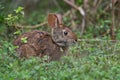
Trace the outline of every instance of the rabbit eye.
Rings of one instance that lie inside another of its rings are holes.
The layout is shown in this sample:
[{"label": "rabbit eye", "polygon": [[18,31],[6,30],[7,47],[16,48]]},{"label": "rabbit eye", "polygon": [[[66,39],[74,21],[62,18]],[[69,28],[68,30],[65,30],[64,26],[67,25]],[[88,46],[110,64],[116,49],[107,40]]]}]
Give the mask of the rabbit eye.
[{"label": "rabbit eye", "polygon": [[64,34],[65,35],[67,35],[69,33],[65,31]]}]

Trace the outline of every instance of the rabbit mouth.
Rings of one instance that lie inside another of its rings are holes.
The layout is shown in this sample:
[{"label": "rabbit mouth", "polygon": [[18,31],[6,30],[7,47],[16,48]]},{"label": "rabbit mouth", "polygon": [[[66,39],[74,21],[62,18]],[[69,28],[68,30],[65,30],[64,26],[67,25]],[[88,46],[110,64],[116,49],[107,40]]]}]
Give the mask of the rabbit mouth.
[{"label": "rabbit mouth", "polygon": [[75,44],[77,42],[73,40],[71,41],[56,41],[56,44],[60,46],[71,46]]},{"label": "rabbit mouth", "polygon": [[67,42],[65,41],[56,41],[56,44],[60,46],[67,46]]}]

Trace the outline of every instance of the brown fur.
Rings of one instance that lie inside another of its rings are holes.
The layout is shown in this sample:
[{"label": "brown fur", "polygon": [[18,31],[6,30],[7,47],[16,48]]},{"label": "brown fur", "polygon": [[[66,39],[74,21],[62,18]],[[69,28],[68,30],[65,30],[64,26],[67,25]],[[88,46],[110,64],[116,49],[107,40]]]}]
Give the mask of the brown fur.
[{"label": "brown fur", "polygon": [[[16,45],[20,47],[16,49],[18,50],[16,50],[20,57],[25,57],[36,56],[43,57],[44,55],[48,55],[50,57],[49,60],[59,60],[62,55],[66,54],[67,49],[69,45],[74,43],[76,41],[76,37],[74,33],[68,28],[62,25],[61,22],[63,22],[59,20],[61,20],[60,14],[58,18],[58,13],[57,15],[55,14],[49,14],[48,18],[48,22],[50,26],[51,27],[53,32],[52,33],[52,37],[48,32],[37,30],[36,30],[29,32],[25,33],[20,36],[14,41],[14,45]],[[23,37],[27,37],[27,43],[23,43],[21,40],[21,38],[25,38]],[[65,30],[68,34],[66,35],[62,34],[64,33]]]}]

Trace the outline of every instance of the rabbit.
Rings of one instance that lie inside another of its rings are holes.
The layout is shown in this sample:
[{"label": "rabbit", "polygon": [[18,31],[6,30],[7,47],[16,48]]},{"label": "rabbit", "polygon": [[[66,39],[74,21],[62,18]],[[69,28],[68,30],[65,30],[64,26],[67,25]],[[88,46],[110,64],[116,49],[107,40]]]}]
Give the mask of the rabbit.
[{"label": "rabbit", "polygon": [[[25,33],[20,36],[16,39],[14,41],[14,45],[18,46],[18,49],[17,47],[16,51],[19,55],[20,57],[24,57],[29,58],[31,56],[37,56],[42,57],[46,55],[49,56],[49,61],[54,60],[60,60],[61,56],[66,55],[69,45],[70,46],[76,43],[77,42],[77,38],[76,36],[69,28],[62,24],[62,16],[59,14],[55,14],[51,13],[49,14],[48,15],[48,23],[51,29],[52,34],[49,33],[45,31],[35,30],[28,32]],[[25,37],[27,38],[27,42],[25,43],[22,42],[21,38],[25,38]]]}]

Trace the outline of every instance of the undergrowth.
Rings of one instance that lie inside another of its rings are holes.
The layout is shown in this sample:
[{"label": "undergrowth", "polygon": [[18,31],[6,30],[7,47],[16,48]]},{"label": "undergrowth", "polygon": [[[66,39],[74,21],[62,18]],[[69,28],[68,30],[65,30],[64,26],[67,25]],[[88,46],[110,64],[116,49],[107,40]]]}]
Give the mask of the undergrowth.
[{"label": "undergrowth", "polygon": [[14,49],[17,48],[11,44],[13,43],[11,43],[6,41],[2,41],[0,52],[0,80],[119,80],[120,78],[120,56],[119,51],[120,53],[120,42],[116,42],[116,43],[106,41],[96,42],[88,42],[82,41],[70,48],[68,53],[67,55],[62,57],[60,61],[58,61],[44,62],[45,58],[33,57],[32,57],[28,59],[20,59]]},{"label": "undergrowth", "polygon": [[[32,29],[20,29],[15,26],[12,26],[16,23],[20,23],[33,25],[36,24],[46,21],[46,15],[49,11],[44,9],[45,8],[37,8],[40,9],[35,12],[36,13],[30,15],[29,18],[24,19],[23,8],[21,7],[17,7],[19,8],[13,11],[12,9],[12,13],[7,13],[6,11],[10,11],[8,7],[7,7],[5,12],[2,8],[1,9],[2,4],[0,2],[0,10],[2,10],[3,11],[0,15],[0,22],[2,22],[2,24],[0,24],[0,80],[119,80],[120,78],[120,42],[118,41],[114,42],[108,41],[106,41],[110,39],[110,34],[109,36],[110,30],[110,22],[109,18],[111,18],[111,14],[108,19],[101,19],[98,15],[98,18],[94,25],[89,25],[85,31],[82,37],[80,35],[80,31],[79,29],[74,32],[77,34],[78,39],[82,38],[83,39],[96,38],[103,39],[105,40],[97,41],[81,41],[79,42],[75,45],[71,47],[70,48],[67,55],[62,57],[60,61],[56,61],[46,62],[45,63],[46,57],[42,58],[36,57],[32,57],[28,59],[20,58],[22,59],[19,58],[17,53],[15,52],[16,46],[13,46],[12,42],[16,36],[14,35],[18,35],[24,32],[31,30]],[[119,34],[120,34],[120,30],[116,30],[116,39],[118,40],[120,39]],[[36,29],[41,30],[50,31],[48,30],[50,29],[43,26]],[[55,9],[50,9],[50,13],[51,12],[58,12],[60,11],[56,8],[58,7],[52,7],[57,9],[53,10]],[[68,24],[65,25],[70,25],[69,19],[68,22],[66,17],[64,21],[64,22]],[[82,4],[83,2],[82,0],[78,0],[78,4]],[[67,11],[67,8],[64,8],[62,12],[63,13]],[[66,7],[66,4],[60,4],[65,6],[62,7]],[[9,6],[7,5],[3,5],[3,7],[6,6]],[[80,24],[79,21],[78,19],[78,24]],[[8,3],[4,3],[6,4],[10,3],[9,2],[9,0]],[[23,40],[25,42],[26,42],[24,38]],[[101,12],[103,12],[102,9]],[[20,19],[23,18],[22,20]]]}]

